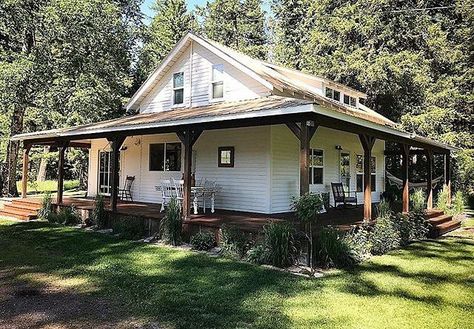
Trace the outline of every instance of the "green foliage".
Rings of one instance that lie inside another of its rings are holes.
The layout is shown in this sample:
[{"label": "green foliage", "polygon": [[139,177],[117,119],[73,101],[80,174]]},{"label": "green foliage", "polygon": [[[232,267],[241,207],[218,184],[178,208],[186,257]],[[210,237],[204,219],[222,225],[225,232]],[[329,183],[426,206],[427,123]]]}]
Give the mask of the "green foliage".
[{"label": "green foliage", "polygon": [[114,234],[118,234],[122,238],[132,240],[136,240],[142,238],[146,235],[147,230],[144,219],[140,217],[132,216],[118,216],[111,220],[111,227]]},{"label": "green foliage", "polygon": [[176,198],[172,198],[166,208],[166,213],[164,217],[161,222],[160,228],[161,232],[161,236],[169,243],[175,246],[181,244],[182,238],[182,222],[181,207],[179,203]]},{"label": "green foliage", "polygon": [[47,191],[42,197],[41,208],[38,212],[38,218],[44,220],[49,220],[53,210],[52,207],[52,201],[51,192]]},{"label": "green foliage", "polygon": [[385,253],[400,246],[400,232],[398,229],[397,225],[392,217],[382,217],[377,219],[375,225],[373,226],[373,230],[371,236],[371,253],[374,255],[380,255]]},{"label": "green foliage", "polygon": [[416,189],[410,196],[411,210],[412,212],[423,213],[425,208],[426,208],[426,196],[422,189]]},{"label": "green foliage", "polygon": [[91,217],[92,222],[96,225],[98,229],[103,229],[106,227],[108,218],[107,213],[105,207],[104,197],[102,195],[98,194],[95,198],[94,208],[92,212]]},{"label": "green foliage", "polygon": [[463,213],[464,211],[465,205],[464,200],[464,196],[462,192],[463,191],[457,191],[455,194],[453,201],[452,214],[455,215],[459,215]]},{"label": "green foliage", "polygon": [[247,253],[246,260],[252,263],[259,264],[263,264],[270,263],[270,257],[269,252],[265,244],[266,243],[258,243],[253,246],[253,247],[249,249]]},{"label": "green foliage", "polygon": [[391,207],[389,202],[384,200],[381,200],[377,206],[377,216],[386,218],[391,216],[392,214],[392,212]]},{"label": "green foliage", "polygon": [[252,238],[250,234],[242,231],[242,230],[235,226],[223,224],[221,228],[222,234],[222,239],[221,243],[222,253],[232,257],[243,258],[247,252],[252,246],[253,242]]},{"label": "green foliage", "polygon": [[447,186],[443,186],[443,190],[438,194],[438,200],[437,198],[436,208],[443,210],[445,214],[454,215],[461,215],[464,211],[465,204],[464,200],[465,200],[463,193],[459,189],[453,197],[451,205],[449,202],[449,190]]},{"label": "green foliage", "polygon": [[190,240],[191,246],[192,244],[193,249],[198,250],[208,250],[212,249],[215,245],[215,240],[214,235],[210,232],[199,232],[192,236]]},{"label": "green foliage", "polygon": [[317,216],[322,210],[323,205],[323,201],[320,195],[312,193],[308,193],[298,198],[294,198],[292,204],[292,208],[296,215],[299,220],[304,223],[314,222],[317,218]]},{"label": "green foliage", "polygon": [[315,263],[325,268],[334,267],[342,268],[354,266],[358,261],[355,254],[351,248],[351,244],[348,239],[345,238],[343,234],[336,229],[331,227],[325,227],[317,234],[314,244],[314,253]]},{"label": "green foliage", "polygon": [[450,208],[449,203],[449,191],[448,186],[444,185],[443,184],[443,189],[439,192],[437,197],[436,208],[442,210],[447,214]]},{"label": "green foliage", "polygon": [[80,223],[81,223],[81,218],[76,209],[74,205],[70,205],[72,206],[61,206],[58,211],[57,213],[51,212],[47,219],[51,223],[55,223],[68,226],[76,225]]},{"label": "green foliage", "polygon": [[294,240],[294,232],[295,230],[291,223],[285,222],[272,222],[265,225],[263,229],[264,231],[264,238],[268,253],[268,258],[271,264],[278,267],[286,267],[292,264],[294,260],[296,251]]},{"label": "green foliage", "polygon": [[354,262],[354,264],[362,261],[368,258],[370,254],[372,247],[372,239],[371,228],[367,225],[362,225],[364,226],[354,228],[349,231],[344,237],[345,241],[349,246],[351,251],[350,256]]},{"label": "green foliage", "polygon": [[[57,184],[58,184],[56,180],[47,180],[42,182],[34,181],[29,181],[27,185],[27,192],[30,193],[33,191],[36,193],[51,192],[57,192]],[[79,187],[79,180],[64,180],[64,191],[67,191],[75,189]],[[21,181],[18,181],[17,184],[19,190],[21,186]]]}]

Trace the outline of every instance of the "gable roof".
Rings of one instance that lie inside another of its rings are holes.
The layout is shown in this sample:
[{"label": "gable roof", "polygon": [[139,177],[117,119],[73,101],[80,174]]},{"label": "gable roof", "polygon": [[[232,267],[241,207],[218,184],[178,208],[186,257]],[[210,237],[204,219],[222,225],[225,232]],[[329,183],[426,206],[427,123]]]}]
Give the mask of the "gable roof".
[{"label": "gable roof", "polygon": [[160,80],[170,67],[177,61],[178,57],[184,53],[190,43],[195,42],[206,48],[254,79],[266,87],[272,94],[290,97],[313,100],[320,105],[337,110],[355,114],[355,116],[362,116],[366,119],[384,125],[395,126],[395,123],[377,112],[361,104],[356,108],[344,104],[325,97],[321,90],[307,83],[307,80],[314,80],[349,92],[356,97],[366,98],[366,94],[334,81],[295,70],[258,60],[211,40],[196,35],[190,32],[184,36],[167,56],[162,63],[147,79],[132,97],[126,105],[127,110],[134,110],[138,109],[139,104]]}]

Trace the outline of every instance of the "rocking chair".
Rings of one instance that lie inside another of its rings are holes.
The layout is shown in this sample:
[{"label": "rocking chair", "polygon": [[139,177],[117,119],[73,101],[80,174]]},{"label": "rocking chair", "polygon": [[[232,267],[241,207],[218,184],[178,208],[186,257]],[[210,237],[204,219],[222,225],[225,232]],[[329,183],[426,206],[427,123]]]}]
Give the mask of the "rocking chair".
[{"label": "rocking chair", "polygon": [[133,201],[133,199],[131,191],[132,185],[135,179],[135,176],[127,176],[125,182],[124,187],[118,191],[119,197],[121,200],[132,201]]},{"label": "rocking chair", "polygon": [[[348,205],[352,205],[352,207],[357,207],[357,193],[354,191],[344,191],[344,187],[342,183],[331,183],[332,190],[334,199],[334,207],[337,208],[337,205],[342,203],[345,209]],[[353,193],[353,196],[350,195]]]}]

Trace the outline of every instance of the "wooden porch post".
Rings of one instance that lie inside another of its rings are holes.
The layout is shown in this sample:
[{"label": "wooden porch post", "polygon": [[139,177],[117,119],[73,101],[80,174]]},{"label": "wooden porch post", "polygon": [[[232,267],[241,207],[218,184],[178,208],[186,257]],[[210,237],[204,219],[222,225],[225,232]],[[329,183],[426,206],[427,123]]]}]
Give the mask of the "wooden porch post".
[{"label": "wooden porch post", "polygon": [[26,199],[27,193],[28,171],[29,157],[29,152],[32,146],[28,144],[24,144],[23,154],[23,158],[22,179],[22,186],[21,197]]},{"label": "wooden porch post", "polygon": [[432,181],[433,161],[433,151],[428,149],[426,149],[427,163],[427,209],[432,209],[433,207],[433,194]]},{"label": "wooden porch post", "polygon": [[400,146],[402,154],[402,178],[403,182],[402,199],[402,212],[405,213],[409,212],[409,162],[410,150],[410,146],[405,144],[401,144]]},{"label": "wooden porch post", "polygon": [[65,152],[68,146],[68,142],[61,142],[58,146],[59,155],[58,170],[58,178],[57,199],[57,203],[58,205],[62,204],[63,200],[64,175],[64,174]]},{"label": "wooden porch post", "polygon": [[371,171],[371,152],[376,139],[375,137],[367,135],[360,134],[359,137],[364,150],[364,221],[371,221],[372,202]]},{"label": "wooden porch post", "polygon": [[202,130],[195,130],[190,129],[176,133],[178,137],[181,141],[183,145],[184,149],[184,166],[183,170],[184,176],[183,203],[183,215],[184,219],[189,219],[191,214],[191,201],[192,161],[192,148],[202,132]]},{"label": "wooden porch post", "polygon": [[444,172],[445,184],[447,188],[448,192],[448,205],[451,205],[451,196],[452,198],[451,191],[451,179],[450,156],[450,152],[449,152],[444,155],[444,166],[445,164]]},{"label": "wooden porch post", "polygon": [[111,158],[111,188],[110,207],[113,213],[117,211],[118,196],[119,178],[119,163],[120,149],[126,137],[122,136],[117,137],[108,138],[108,140],[111,144],[112,151]]},{"label": "wooden porch post", "polygon": [[309,170],[310,148],[310,142],[316,131],[318,126],[312,121],[303,121],[299,124],[292,122],[286,124],[289,129],[293,132],[300,142],[300,196],[301,196],[309,192]]}]

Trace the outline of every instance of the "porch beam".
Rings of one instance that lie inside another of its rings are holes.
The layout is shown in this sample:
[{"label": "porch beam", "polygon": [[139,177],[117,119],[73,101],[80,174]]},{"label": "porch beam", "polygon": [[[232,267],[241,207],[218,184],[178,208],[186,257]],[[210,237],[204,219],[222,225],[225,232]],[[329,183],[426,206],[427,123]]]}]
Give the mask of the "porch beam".
[{"label": "porch beam", "polygon": [[62,142],[58,144],[59,157],[58,166],[58,177],[57,198],[57,205],[61,205],[63,201],[64,179],[64,172],[65,156],[65,152],[68,146],[68,142]]},{"label": "porch beam", "polygon": [[290,122],[286,123],[286,125],[290,130],[298,139],[299,140],[301,140],[301,129],[299,125],[298,127],[298,124],[294,122]]},{"label": "porch beam", "polygon": [[[403,155],[403,152],[399,150],[385,150],[384,153],[384,155],[388,156],[392,156]],[[426,152],[427,148],[423,149],[411,149],[410,151],[410,155],[426,155]],[[430,150],[434,154],[443,154],[445,153],[441,153]]]},{"label": "porch beam", "polygon": [[28,174],[29,154],[31,148],[31,144],[24,144],[23,155],[23,161],[22,166],[23,164],[22,171],[22,176],[21,197],[26,199],[27,195],[27,190]]},{"label": "porch beam", "polygon": [[433,157],[433,152],[430,150],[426,150],[427,162],[427,208],[428,210],[433,208],[433,190],[432,183],[433,161],[434,155]]},{"label": "porch beam", "polygon": [[[310,142],[316,131],[318,126],[316,125],[314,121],[302,121],[299,126],[295,123],[287,123],[287,125],[292,132],[296,135],[300,142],[300,196],[301,196],[309,192],[309,168],[310,146]],[[299,136],[295,134],[299,132]]]},{"label": "porch beam", "polygon": [[111,143],[111,150],[112,148],[111,157],[111,167],[110,171],[111,183],[110,181],[111,187],[110,207],[113,213],[117,211],[118,198],[119,178],[119,163],[120,149],[126,137],[122,136],[118,136],[107,140]]},{"label": "porch beam", "polygon": [[402,155],[402,179],[403,183],[402,196],[402,212],[405,213],[409,212],[409,162],[410,150],[410,146],[406,144],[400,144],[400,148]]},{"label": "porch beam", "polygon": [[364,150],[364,221],[370,221],[372,216],[371,211],[372,213],[372,198],[371,175],[371,154],[376,138],[368,135],[360,134],[359,137],[361,143]]},{"label": "porch beam", "polygon": [[451,158],[450,153],[448,153],[444,155],[444,180],[445,180],[444,184],[445,184],[448,191],[448,205],[451,205],[451,197],[452,199],[451,190],[451,167],[450,162]]}]

